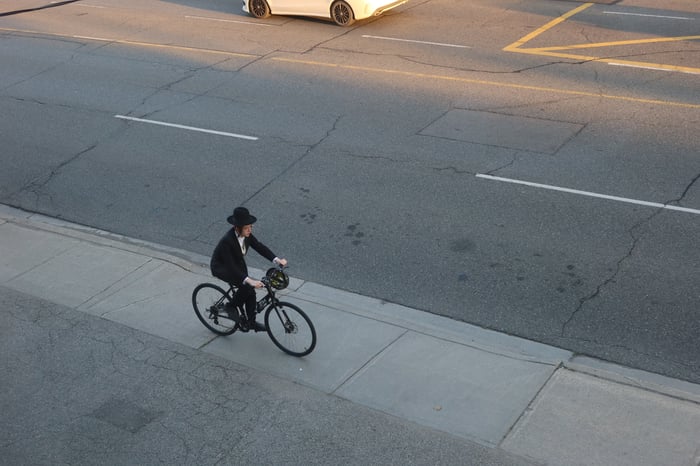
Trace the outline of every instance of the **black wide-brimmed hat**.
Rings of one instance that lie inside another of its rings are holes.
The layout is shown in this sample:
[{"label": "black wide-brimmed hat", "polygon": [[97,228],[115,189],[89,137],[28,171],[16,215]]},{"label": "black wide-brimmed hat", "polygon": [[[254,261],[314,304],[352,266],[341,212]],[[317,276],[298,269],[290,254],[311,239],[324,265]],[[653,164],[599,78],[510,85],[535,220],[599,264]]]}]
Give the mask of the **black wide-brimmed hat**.
[{"label": "black wide-brimmed hat", "polygon": [[249,213],[248,209],[244,207],[236,207],[234,210],[232,215],[227,218],[228,223],[238,227],[243,227],[243,226],[252,224],[256,222],[257,218]]}]

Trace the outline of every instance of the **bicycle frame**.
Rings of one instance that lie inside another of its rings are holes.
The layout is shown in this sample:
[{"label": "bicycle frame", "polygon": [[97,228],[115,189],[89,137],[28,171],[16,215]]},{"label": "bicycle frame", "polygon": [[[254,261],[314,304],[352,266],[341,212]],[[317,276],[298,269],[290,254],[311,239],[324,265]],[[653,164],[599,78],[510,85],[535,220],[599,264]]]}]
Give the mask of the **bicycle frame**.
[{"label": "bicycle frame", "polygon": [[[279,300],[276,296],[275,290],[270,286],[269,281],[264,278],[262,281],[265,286],[266,290],[266,294],[262,297],[256,301],[256,314],[259,314],[266,310],[269,307],[276,306]],[[235,294],[238,289],[235,285],[230,285],[226,293],[226,297],[229,302],[233,302],[233,298]]]}]

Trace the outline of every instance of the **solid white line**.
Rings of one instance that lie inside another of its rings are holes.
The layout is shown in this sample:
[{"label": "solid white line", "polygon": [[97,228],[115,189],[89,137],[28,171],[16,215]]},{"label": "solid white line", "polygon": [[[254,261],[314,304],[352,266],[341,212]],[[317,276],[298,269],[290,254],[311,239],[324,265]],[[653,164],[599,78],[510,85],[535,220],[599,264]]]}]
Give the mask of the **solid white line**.
[{"label": "solid white line", "polygon": [[644,69],[657,71],[674,72],[684,73],[687,74],[700,75],[700,72],[689,71],[685,70],[669,69],[657,67],[638,65],[628,64],[624,63],[608,62],[608,65],[615,66],[634,68]]},{"label": "solid white line", "polygon": [[693,20],[696,18],[688,17],[669,16],[659,15],[645,14],[635,13],[621,12],[605,11],[602,13],[607,14],[623,15],[632,16],[649,17],[667,19],[689,20]]},{"label": "solid white line", "polygon": [[272,27],[272,24],[266,24],[247,21],[229,20],[216,18],[196,16],[186,15],[185,18],[199,20],[215,21],[220,22],[232,23],[252,25],[255,26]]},{"label": "solid white line", "polygon": [[378,36],[368,35],[362,35],[362,37],[374,39],[396,41],[414,43],[430,45],[458,48],[473,48],[469,46],[452,44],[432,42],[415,40],[395,38]]},{"label": "solid white line", "polygon": [[509,183],[556,191],[609,200],[645,206],[684,212],[700,215],[700,210],[659,203],[639,200],[584,191],[525,181],[499,177],[483,174],[474,175],[479,178]]},{"label": "solid white line", "polygon": [[205,133],[230,137],[249,140],[258,140],[257,137],[225,132],[218,131],[194,127],[176,124],[138,118],[120,115],[115,115],[115,118],[144,123],[176,128]]}]

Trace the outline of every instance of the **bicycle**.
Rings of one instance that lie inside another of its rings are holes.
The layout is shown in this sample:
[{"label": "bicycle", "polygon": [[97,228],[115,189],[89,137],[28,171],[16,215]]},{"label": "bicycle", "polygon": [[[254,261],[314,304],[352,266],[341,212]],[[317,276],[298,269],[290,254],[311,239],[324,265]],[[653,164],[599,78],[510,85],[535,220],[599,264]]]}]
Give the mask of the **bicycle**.
[{"label": "bicycle", "polygon": [[[288,287],[289,278],[280,266],[268,270],[265,276],[261,280],[268,292],[257,301],[256,312],[258,314],[264,311],[264,322],[268,335],[276,346],[284,352],[293,356],[302,357],[312,353],[316,344],[316,331],[309,317],[296,305],[278,300],[275,292]],[[239,330],[243,332],[250,331],[245,311],[239,306],[235,306],[232,301],[237,287],[231,285],[227,291],[217,285],[210,283],[201,283],[192,292],[192,302],[195,313],[204,326],[216,334],[227,336]]]}]

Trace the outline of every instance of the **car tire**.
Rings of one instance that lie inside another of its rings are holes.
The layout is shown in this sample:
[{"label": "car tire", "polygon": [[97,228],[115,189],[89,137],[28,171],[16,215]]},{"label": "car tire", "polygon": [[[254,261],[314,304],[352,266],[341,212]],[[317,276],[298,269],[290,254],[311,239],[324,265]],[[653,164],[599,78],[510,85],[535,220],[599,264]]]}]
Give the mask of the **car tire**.
[{"label": "car tire", "polygon": [[352,25],[355,21],[354,13],[352,9],[348,3],[343,0],[338,0],[331,5],[331,18],[335,24],[345,27]]},{"label": "car tire", "polygon": [[266,0],[249,0],[248,5],[248,10],[252,16],[261,19],[268,18],[271,14],[270,8]]}]

